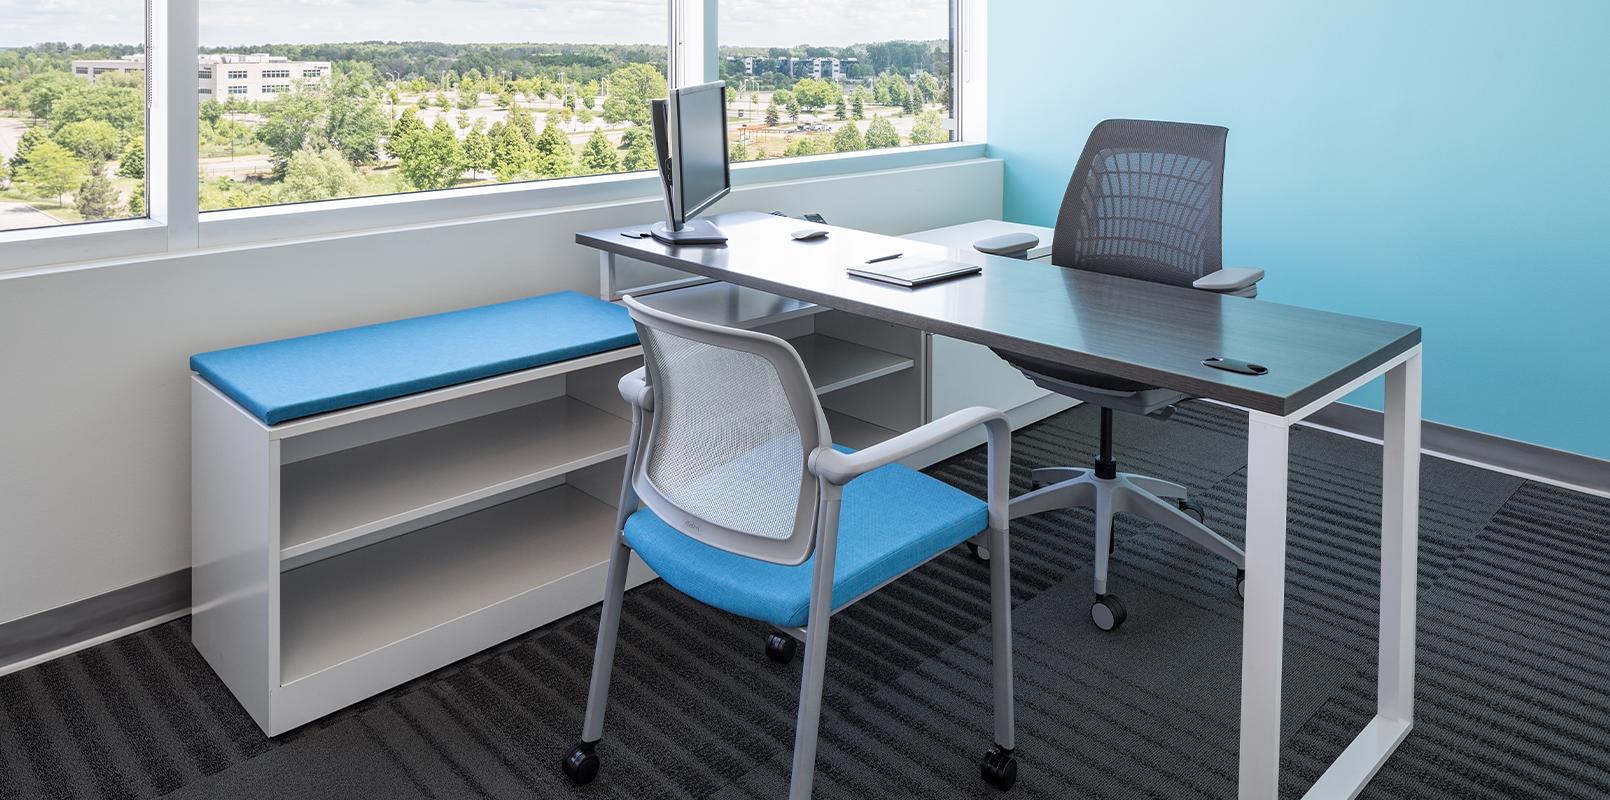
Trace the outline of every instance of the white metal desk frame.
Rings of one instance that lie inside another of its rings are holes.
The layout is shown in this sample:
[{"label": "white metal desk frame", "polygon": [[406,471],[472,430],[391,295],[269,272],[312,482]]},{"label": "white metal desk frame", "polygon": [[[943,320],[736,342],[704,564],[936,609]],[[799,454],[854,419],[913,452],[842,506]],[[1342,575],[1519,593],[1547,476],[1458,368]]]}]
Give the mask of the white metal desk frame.
[{"label": "white metal desk frame", "polygon": [[[1421,432],[1421,344],[1286,417],[1249,410],[1245,588],[1238,791],[1239,800],[1276,800],[1279,796],[1279,777],[1290,427],[1383,374],[1386,380],[1383,474],[1378,698],[1376,715],[1305,795],[1304,800],[1351,800],[1358,795],[1412,729],[1417,587],[1418,509]],[[601,294],[607,299],[618,300],[614,253],[600,250]],[[712,278],[694,277],[631,289],[636,295],[710,282]]]}]

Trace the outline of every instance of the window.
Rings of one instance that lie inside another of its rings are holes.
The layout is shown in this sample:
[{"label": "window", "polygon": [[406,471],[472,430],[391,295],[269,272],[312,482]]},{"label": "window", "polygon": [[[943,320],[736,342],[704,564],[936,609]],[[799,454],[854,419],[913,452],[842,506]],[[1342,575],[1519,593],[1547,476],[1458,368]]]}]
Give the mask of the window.
[{"label": "window", "polygon": [[239,85],[228,86],[228,93],[231,95],[245,95],[248,91],[248,87]]},{"label": "window", "polygon": [[[38,42],[30,46],[0,49],[0,232],[145,216],[144,193],[146,134],[144,70],[145,12],[142,0],[108,0],[92,14],[53,4],[29,4],[9,7],[4,16],[7,42]],[[118,44],[86,45],[67,42],[113,42]]]},{"label": "window", "polygon": [[719,29],[722,42],[718,55],[719,76],[737,91],[728,95],[733,119],[729,129],[729,151],[734,161],[886,148],[951,141],[951,76],[950,0],[859,4],[853,25],[843,15],[823,14],[817,6],[782,0],[725,0]]},{"label": "window", "polygon": [[227,74],[228,79],[245,79],[249,76],[246,70],[230,70]]},{"label": "window", "polygon": [[[399,4],[379,16],[366,6],[327,3],[298,6],[295,16],[267,13],[282,0],[243,0],[261,14],[241,15],[239,2],[202,0],[200,34],[201,56],[239,63],[264,63],[263,78],[318,78],[301,83],[264,85],[252,109],[208,99],[201,102],[200,203],[202,211],[527,181],[653,168],[652,142],[647,133],[649,99],[665,96],[667,84],[666,7],[664,0],[614,0],[605,14],[595,3],[561,3],[487,27],[487,3],[471,0]],[[281,42],[244,52],[225,45],[248,41]]]},{"label": "window", "polygon": [[204,79],[211,79],[213,75],[211,68],[203,68],[198,70],[198,77]]}]

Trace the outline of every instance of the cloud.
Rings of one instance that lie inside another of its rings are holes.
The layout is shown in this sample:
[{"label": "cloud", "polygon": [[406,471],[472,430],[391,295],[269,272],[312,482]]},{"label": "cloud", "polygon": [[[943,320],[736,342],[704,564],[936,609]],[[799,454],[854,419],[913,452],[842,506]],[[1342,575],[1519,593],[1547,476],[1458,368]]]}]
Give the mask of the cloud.
[{"label": "cloud", "polygon": [[[410,0],[400,4],[390,0],[200,0],[200,35],[203,46],[275,43],[317,43],[362,40],[421,40],[460,43],[513,42],[554,42],[620,44],[665,43],[667,26],[665,0]],[[802,44],[833,46],[896,39],[930,40],[948,37],[948,0],[719,0],[718,41],[733,46],[786,47]],[[142,0],[0,0],[0,46],[20,46],[42,41],[137,43],[144,41]]]}]

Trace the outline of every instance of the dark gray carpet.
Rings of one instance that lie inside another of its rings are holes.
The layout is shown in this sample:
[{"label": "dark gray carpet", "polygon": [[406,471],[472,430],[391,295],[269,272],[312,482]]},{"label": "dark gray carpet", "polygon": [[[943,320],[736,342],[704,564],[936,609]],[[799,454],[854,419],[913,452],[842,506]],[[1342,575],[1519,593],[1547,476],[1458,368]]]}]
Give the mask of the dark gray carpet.
[{"label": "dark gray carpet", "polygon": [[[0,798],[447,798],[452,797],[771,798],[786,792],[799,665],[773,666],[760,652],[764,626],[703,607],[657,582],[628,595],[598,782],[577,790],[560,777],[556,759],[577,737],[597,622],[596,610],[573,615],[274,740],[261,735],[189,645],[186,619],[0,678]],[[1425,459],[1422,479],[1417,728],[1364,794],[1365,798],[1595,798],[1610,795],[1610,756],[1603,745],[1610,722],[1610,502],[1436,459]],[[1131,609],[1125,627],[1104,635],[1088,623],[1092,537],[1090,512],[1071,509],[1013,523],[1020,780],[1008,796],[1110,798],[1232,797],[1236,771],[1241,611],[1230,567],[1147,523],[1122,517],[1110,586]],[[999,793],[978,780],[976,760],[990,742],[987,569],[959,547],[834,619],[816,797],[989,798]],[[1282,793],[1296,798],[1373,713],[1380,448],[1311,430],[1293,432]],[[1245,415],[1197,402],[1166,423],[1118,415],[1120,468],[1185,483],[1208,508],[1209,524],[1239,541],[1245,489]],[[1084,464],[1094,451],[1095,410],[1078,408],[1023,431],[1015,438],[1015,493],[1026,491],[1030,466]],[[974,450],[929,471],[966,489],[981,486],[983,458]]]}]

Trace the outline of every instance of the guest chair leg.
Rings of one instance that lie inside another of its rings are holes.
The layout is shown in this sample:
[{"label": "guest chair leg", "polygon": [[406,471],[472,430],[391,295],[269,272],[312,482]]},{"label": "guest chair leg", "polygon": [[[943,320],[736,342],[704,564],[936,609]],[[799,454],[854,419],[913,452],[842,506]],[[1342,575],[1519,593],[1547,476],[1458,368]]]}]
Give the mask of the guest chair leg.
[{"label": "guest chair leg", "polygon": [[994,746],[985,753],[980,768],[982,779],[1003,790],[1011,788],[1017,777],[1017,763],[1012,754],[1015,744],[1014,696],[1011,630],[1011,594],[1008,535],[1007,531],[991,527],[989,533],[991,588],[991,621],[994,715]]},{"label": "guest chair leg", "polygon": [[842,487],[828,483],[821,512],[822,521],[815,553],[809,615],[807,619],[804,659],[789,796],[791,800],[809,800],[812,789],[825,671],[825,660],[830,619],[833,605],[833,578],[836,556],[836,542]]},{"label": "guest chair leg", "polygon": [[577,785],[586,785],[598,775],[600,761],[594,751],[602,736],[604,716],[631,552],[622,535],[617,533],[608,569],[608,574],[581,741],[566,754],[561,763],[563,771]]}]

